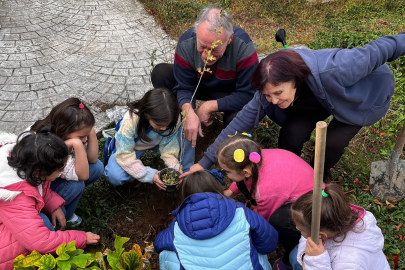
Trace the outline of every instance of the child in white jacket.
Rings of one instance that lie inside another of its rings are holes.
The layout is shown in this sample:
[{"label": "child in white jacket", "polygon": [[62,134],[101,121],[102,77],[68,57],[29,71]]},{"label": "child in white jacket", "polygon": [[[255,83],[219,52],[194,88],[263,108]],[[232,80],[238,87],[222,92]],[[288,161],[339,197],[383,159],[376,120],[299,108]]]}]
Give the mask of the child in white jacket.
[{"label": "child in white jacket", "polygon": [[389,270],[390,268],[386,258],[382,251],[384,244],[384,238],[373,214],[358,206],[352,205],[344,194],[341,187],[336,184],[328,184],[323,191],[319,240],[318,246],[313,242],[310,236],[311,232],[312,204],[313,195],[311,191],[301,196],[292,206],[292,217],[298,230],[301,231],[302,236],[300,242],[290,255],[290,259],[294,270],[313,270],[317,269],[328,270]]}]

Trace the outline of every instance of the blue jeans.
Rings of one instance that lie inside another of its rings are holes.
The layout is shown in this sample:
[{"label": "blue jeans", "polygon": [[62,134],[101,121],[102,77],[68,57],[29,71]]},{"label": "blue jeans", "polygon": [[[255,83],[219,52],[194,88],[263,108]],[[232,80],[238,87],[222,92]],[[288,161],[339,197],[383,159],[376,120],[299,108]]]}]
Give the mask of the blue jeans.
[{"label": "blue jeans", "polygon": [[[108,163],[105,168],[104,174],[109,183],[115,186],[121,185],[128,181],[132,181],[135,179],[124,170],[122,168],[117,162],[115,157],[115,153],[110,156]],[[194,163],[195,155],[195,149],[191,147],[191,142],[184,138],[184,153],[182,163],[182,168],[183,172],[189,172],[190,168]],[[136,158],[139,159],[143,155],[146,150],[135,150]],[[178,132],[177,138],[180,146],[181,132]],[[158,145],[153,148],[147,150],[153,150],[158,151],[159,147]],[[179,155],[180,158],[180,152]]]},{"label": "blue jeans", "polygon": [[298,249],[298,245],[296,245],[294,249],[291,252],[289,258],[291,265],[293,269],[294,270],[303,270],[303,267],[299,264],[297,259]]},{"label": "blue jeans", "polygon": [[99,179],[103,173],[104,167],[101,161],[97,159],[97,162],[93,164],[89,164],[89,179],[85,181],[80,181],[66,180],[61,178],[57,178],[56,180],[51,183],[51,189],[57,193],[65,200],[66,216],[66,220],[71,219],[75,211],[85,188]]},{"label": "blue jeans", "polygon": [[[51,231],[55,231],[55,228],[54,228],[52,223],[48,216],[45,214],[41,212],[40,214],[39,212],[39,215],[43,220],[46,227]],[[64,207],[62,207],[62,210],[66,217],[66,211]]]}]

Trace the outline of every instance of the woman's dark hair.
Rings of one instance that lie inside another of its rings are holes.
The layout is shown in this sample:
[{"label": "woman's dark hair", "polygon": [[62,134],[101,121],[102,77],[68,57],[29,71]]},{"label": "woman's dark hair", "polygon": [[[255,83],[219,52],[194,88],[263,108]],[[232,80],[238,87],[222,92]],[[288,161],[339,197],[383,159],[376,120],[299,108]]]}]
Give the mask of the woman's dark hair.
[{"label": "woman's dark hair", "polygon": [[75,132],[87,127],[93,127],[95,123],[95,119],[92,113],[86,105],[78,98],[72,97],[62,102],[54,107],[45,119],[36,121],[31,128],[32,131],[37,131],[39,127],[46,125],[51,125],[54,130],[56,135],[64,140],[68,134]]},{"label": "woman's dark hair", "polygon": [[129,110],[139,117],[137,128],[137,135],[140,140],[145,142],[152,141],[147,136],[146,132],[150,125],[149,120],[153,121],[157,125],[168,125],[166,135],[161,136],[170,136],[175,132],[177,124],[181,111],[177,101],[173,93],[165,88],[157,88],[149,91],[139,100],[128,104]]},{"label": "woman's dark hair", "polygon": [[269,55],[261,61],[253,73],[251,77],[251,84],[252,88],[262,92],[267,82],[275,86],[287,82],[294,81],[296,87],[300,85],[307,77],[311,73],[309,68],[298,53],[292,50],[282,50],[276,52]]},{"label": "woman's dark hair", "polygon": [[45,177],[50,175],[64,166],[68,156],[68,148],[62,139],[54,134],[49,125],[38,128],[37,133],[30,131],[23,132],[18,136],[16,145],[14,147],[8,160],[8,164],[17,171],[17,175],[33,186],[37,186],[41,184],[45,181]]},{"label": "woman's dark hair", "polygon": [[[234,170],[240,174],[246,166],[251,166],[252,170],[252,184],[249,196],[250,201],[254,204],[252,195],[255,192],[258,180],[259,175],[259,171],[261,164],[262,160],[257,163],[250,161],[249,156],[252,152],[255,152],[262,156],[261,151],[261,147],[257,143],[247,136],[237,134],[231,138],[224,141],[220,144],[217,150],[217,157],[220,162],[224,164],[230,169]],[[236,162],[234,158],[234,152],[238,149],[242,149],[244,153],[244,158],[242,162]]]},{"label": "woman's dark hair", "polygon": [[[361,214],[353,210],[350,205],[351,203],[347,196],[344,194],[341,186],[335,183],[325,184],[325,188],[324,191],[330,196],[326,197],[322,196],[320,230],[327,230],[339,236],[343,236],[343,240],[347,232],[354,227]],[[302,225],[306,229],[311,230],[312,218],[312,211],[313,191],[309,191],[297,199],[293,204],[291,210],[292,215],[295,222]]]},{"label": "woman's dark hair", "polygon": [[181,194],[183,200],[189,196],[196,193],[210,192],[219,194],[223,195],[223,189],[219,181],[210,173],[206,171],[197,171],[184,178],[182,185]]}]

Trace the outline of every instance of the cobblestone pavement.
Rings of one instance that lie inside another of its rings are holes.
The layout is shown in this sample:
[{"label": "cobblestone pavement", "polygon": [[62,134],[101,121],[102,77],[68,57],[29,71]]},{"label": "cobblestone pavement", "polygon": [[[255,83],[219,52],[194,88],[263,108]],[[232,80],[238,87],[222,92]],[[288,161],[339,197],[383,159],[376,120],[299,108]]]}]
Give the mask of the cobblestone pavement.
[{"label": "cobblestone pavement", "polygon": [[124,104],[128,101],[142,97],[144,93],[152,87],[149,76],[152,64],[171,60],[174,50],[175,42],[169,39],[137,0],[0,0],[0,130],[17,133],[21,132],[36,120],[45,117],[52,107],[69,97],[77,96],[90,106],[96,117],[96,129],[98,130],[109,122],[104,111],[116,104]]}]

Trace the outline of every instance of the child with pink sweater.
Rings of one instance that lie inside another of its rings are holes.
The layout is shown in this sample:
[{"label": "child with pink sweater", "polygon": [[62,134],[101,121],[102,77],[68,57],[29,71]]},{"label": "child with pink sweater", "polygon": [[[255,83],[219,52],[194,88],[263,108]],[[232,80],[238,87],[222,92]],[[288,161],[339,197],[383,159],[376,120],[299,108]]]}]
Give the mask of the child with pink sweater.
[{"label": "child with pink sweater", "polygon": [[292,249],[298,244],[300,237],[300,232],[298,231],[291,217],[291,204],[300,196],[313,189],[313,181],[314,173],[312,167],[298,156],[288,151],[280,149],[262,149],[256,142],[252,140],[249,134],[247,136],[241,135],[237,135],[223,142],[219,147],[217,151],[218,162],[224,172],[233,182],[228,190],[223,193],[227,196],[234,194],[243,193],[250,201],[253,210],[265,218],[278,231],[280,242],[285,250],[284,256],[275,263],[273,269],[292,269],[289,260],[289,255]]}]

